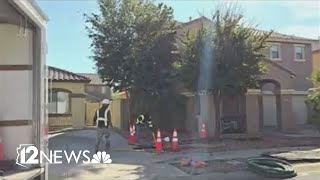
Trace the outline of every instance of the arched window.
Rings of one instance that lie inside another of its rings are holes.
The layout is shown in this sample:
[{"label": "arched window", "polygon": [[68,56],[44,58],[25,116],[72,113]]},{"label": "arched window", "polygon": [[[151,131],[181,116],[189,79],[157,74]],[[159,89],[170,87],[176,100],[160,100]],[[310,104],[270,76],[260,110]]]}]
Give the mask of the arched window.
[{"label": "arched window", "polygon": [[48,93],[48,113],[51,114],[70,114],[71,110],[70,105],[70,91],[63,89],[50,89]]}]

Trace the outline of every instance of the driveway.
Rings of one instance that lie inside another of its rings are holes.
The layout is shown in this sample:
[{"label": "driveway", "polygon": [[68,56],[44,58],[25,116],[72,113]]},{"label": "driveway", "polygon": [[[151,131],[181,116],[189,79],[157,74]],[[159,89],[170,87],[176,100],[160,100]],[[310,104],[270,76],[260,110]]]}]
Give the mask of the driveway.
[{"label": "driveway", "polygon": [[[170,165],[160,164],[153,163],[156,161],[153,154],[140,151],[133,151],[128,145],[128,141],[118,134],[119,133],[112,132],[111,141],[111,145],[112,149],[110,153],[112,161],[112,164],[88,164],[78,163],[80,164],[72,163],[68,164],[65,158],[62,164],[49,164],[49,180],[70,179],[78,179],[76,180],[85,179],[128,179],[132,180],[139,179],[152,179],[158,175],[166,175],[167,173],[171,173],[179,175],[187,175]],[[96,132],[95,130],[82,130],[80,131],[76,131],[58,134],[50,137],[49,144],[49,150],[64,150],[70,153],[72,150],[76,152],[87,150],[91,151],[89,157],[92,157],[94,151]]]},{"label": "driveway", "polygon": [[[217,173],[211,172],[207,174],[191,176],[171,165],[168,162],[179,157],[190,156],[198,159],[209,160],[210,158],[217,159],[231,159],[233,156],[246,157],[256,156],[264,151],[269,151],[272,149],[258,150],[235,151],[223,152],[219,152],[208,154],[203,152],[187,154],[182,152],[178,153],[166,153],[158,155],[141,151],[133,151],[128,145],[128,141],[118,134],[112,131],[111,142],[112,149],[110,155],[112,160],[112,164],[84,164],[80,162],[77,164],[73,162],[68,164],[65,158],[62,164],[50,164],[48,173],[49,177],[49,180],[72,179],[77,180],[86,179],[97,180],[102,179],[106,180],[117,179],[140,180],[180,179],[188,180],[195,179],[201,180],[206,179],[232,179],[264,179],[255,174],[247,171],[243,171],[226,173]],[[72,150],[76,152],[88,150],[92,153],[88,155],[91,159],[94,151],[96,132],[95,130],[83,130],[79,131],[76,131],[58,134],[50,137],[49,144],[49,150],[66,150],[69,154]],[[299,167],[296,166],[299,176],[293,179],[299,179],[303,180],[320,178],[320,164],[303,164]]]}]

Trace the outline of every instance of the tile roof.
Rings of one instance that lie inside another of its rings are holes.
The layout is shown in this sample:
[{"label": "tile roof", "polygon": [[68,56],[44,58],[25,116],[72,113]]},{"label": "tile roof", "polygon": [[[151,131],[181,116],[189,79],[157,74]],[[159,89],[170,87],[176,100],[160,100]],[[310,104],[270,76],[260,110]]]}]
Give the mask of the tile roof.
[{"label": "tile roof", "polygon": [[82,82],[84,81],[89,82],[90,80],[90,79],[84,76],[77,74],[76,74],[72,72],[57,68],[56,67],[48,66],[47,76],[49,80],[56,81],[78,81]]},{"label": "tile roof", "polygon": [[[283,42],[281,41],[288,42],[296,42],[307,43],[311,43],[316,40],[314,39],[312,39],[290,35],[282,34],[277,32],[273,32],[270,36],[268,40],[271,41],[278,41]],[[206,17],[202,16],[198,18],[190,21],[189,22],[181,23],[182,26],[187,26],[196,22],[200,21],[204,23],[214,23],[209,19]],[[254,29],[254,30],[257,35],[261,35],[265,33],[269,33],[270,31],[261,30],[257,29]]]},{"label": "tile roof", "polygon": [[[274,32],[270,35],[269,40],[280,40],[278,41],[284,40],[301,41],[308,41],[309,43],[313,43],[311,42],[315,40],[313,39],[312,39],[290,35],[283,34],[276,32]],[[260,35],[271,32],[269,31],[254,29],[254,30],[257,35]]]},{"label": "tile roof", "polygon": [[107,83],[102,81],[102,80],[98,74],[90,73],[79,73],[79,75],[84,76],[92,80],[90,82],[89,84],[92,85],[106,85]]},{"label": "tile roof", "polygon": [[212,23],[212,21],[208,18],[204,16],[201,16],[201,17],[191,20],[187,22],[181,23],[183,22],[178,22],[178,25],[186,26],[200,21],[201,22],[205,22]]}]

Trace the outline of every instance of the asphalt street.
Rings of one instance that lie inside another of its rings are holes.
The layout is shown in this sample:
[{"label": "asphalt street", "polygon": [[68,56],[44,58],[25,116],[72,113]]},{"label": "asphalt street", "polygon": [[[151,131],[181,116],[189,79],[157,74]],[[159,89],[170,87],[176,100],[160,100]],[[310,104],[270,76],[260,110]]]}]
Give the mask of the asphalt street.
[{"label": "asphalt street", "polygon": [[[128,141],[118,134],[112,131],[111,140],[111,148],[110,155],[112,160],[112,164],[83,164],[81,160],[86,160],[83,158],[81,159],[79,163],[72,162],[69,164],[65,158],[62,164],[50,164],[48,175],[50,180],[59,180],[66,179],[83,180],[87,179],[96,180],[100,179],[107,180],[117,179],[118,180],[160,180],[165,179],[180,180],[193,180],[226,179],[248,180],[265,179],[247,171],[242,171],[226,173],[216,173],[212,172],[208,174],[190,176],[190,175],[167,163],[160,162],[187,155],[183,152],[174,154],[166,153],[158,155],[142,151],[133,151],[131,147],[128,146]],[[96,138],[96,130],[81,130],[79,131],[75,131],[52,135],[49,140],[49,150],[64,150],[69,153],[72,151],[77,152],[87,150],[91,152],[87,154],[90,158],[93,157]],[[299,180],[309,180],[320,179],[320,163],[314,164],[302,164],[296,167],[298,171],[298,177],[293,178]],[[264,150],[244,150],[246,151],[228,152],[218,152],[210,156],[203,153],[193,153],[193,157],[204,158],[204,160],[210,157],[213,158],[231,158],[232,156],[245,157],[255,156]]]}]

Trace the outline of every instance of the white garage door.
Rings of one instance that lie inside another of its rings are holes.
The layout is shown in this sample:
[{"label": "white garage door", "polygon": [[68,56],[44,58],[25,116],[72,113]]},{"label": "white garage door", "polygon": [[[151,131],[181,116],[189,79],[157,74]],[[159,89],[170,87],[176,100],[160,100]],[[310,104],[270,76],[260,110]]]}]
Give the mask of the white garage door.
[{"label": "white garage door", "polygon": [[276,106],[276,100],[275,95],[263,95],[263,125],[266,126],[273,126],[273,127],[277,126]]},{"label": "white garage door", "polygon": [[292,101],[293,110],[293,114],[298,125],[299,124],[306,124],[307,122],[307,107],[305,103],[306,96],[302,96],[302,95],[300,96],[293,96]]}]

